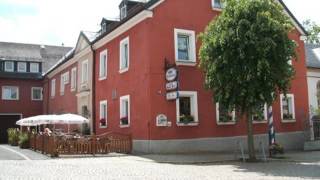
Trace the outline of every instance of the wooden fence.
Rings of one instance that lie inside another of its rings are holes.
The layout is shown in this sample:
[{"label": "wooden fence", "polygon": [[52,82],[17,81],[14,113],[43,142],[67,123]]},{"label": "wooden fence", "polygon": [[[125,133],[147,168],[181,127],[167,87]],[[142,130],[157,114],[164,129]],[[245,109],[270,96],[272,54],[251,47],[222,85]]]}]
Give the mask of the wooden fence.
[{"label": "wooden fence", "polygon": [[70,155],[93,154],[91,155],[100,154],[107,154],[112,152],[121,153],[131,153],[132,149],[132,140],[131,135],[122,134],[118,133],[106,133],[98,136],[94,135],[81,137],[71,136],[56,136],[40,135],[34,134],[30,135],[30,147],[34,150],[54,157],[61,155]]}]

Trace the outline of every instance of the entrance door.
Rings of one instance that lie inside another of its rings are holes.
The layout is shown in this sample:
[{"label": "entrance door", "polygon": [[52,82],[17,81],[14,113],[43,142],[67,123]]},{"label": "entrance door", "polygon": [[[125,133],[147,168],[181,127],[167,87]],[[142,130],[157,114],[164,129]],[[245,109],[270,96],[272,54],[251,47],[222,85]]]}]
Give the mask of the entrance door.
[{"label": "entrance door", "polygon": [[22,118],[21,117],[20,115],[1,115],[0,113],[0,144],[7,144],[8,142],[8,140],[7,129],[12,128],[17,128],[16,121],[17,121]]}]

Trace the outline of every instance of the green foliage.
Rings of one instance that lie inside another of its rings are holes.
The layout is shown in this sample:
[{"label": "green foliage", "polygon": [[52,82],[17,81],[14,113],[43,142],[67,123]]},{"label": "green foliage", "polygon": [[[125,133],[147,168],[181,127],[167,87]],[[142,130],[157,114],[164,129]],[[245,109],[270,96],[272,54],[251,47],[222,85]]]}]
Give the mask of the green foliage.
[{"label": "green foliage", "polygon": [[8,144],[13,145],[11,146],[16,146],[18,145],[19,137],[19,131],[15,128],[10,128],[7,130],[8,136]]},{"label": "green foliage", "polygon": [[305,28],[308,33],[307,40],[307,42],[315,44],[320,44],[320,26],[310,20],[307,20],[303,22],[303,24]]},{"label": "green foliage", "polygon": [[29,137],[28,133],[25,133],[21,132],[19,136],[19,146],[22,148],[29,148],[30,140],[29,142]]},{"label": "green foliage", "polygon": [[184,115],[180,116],[180,122],[186,124],[188,124],[194,122],[194,117],[190,115]]},{"label": "green foliage", "polygon": [[263,106],[265,103],[270,104],[275,100],[277,92],[281,92],[286,93],[290,87],[290,83],[294,73],[294,69],[288,62],[296,57],[295,51],[296,43],[288,38],[288,34],[293,28],[290,19],[284,12],[282,7],[273,0],[226,0],[227,4],[221,15],[217,17],[210,23],[205,32],[199,36],[202,41],[202,45],[200,49],[201,68],[205,71],[205,80],[206,87],[214,92],[214,99],[229,109],[235,109],[242,113],[252,112],[255,108]]}]

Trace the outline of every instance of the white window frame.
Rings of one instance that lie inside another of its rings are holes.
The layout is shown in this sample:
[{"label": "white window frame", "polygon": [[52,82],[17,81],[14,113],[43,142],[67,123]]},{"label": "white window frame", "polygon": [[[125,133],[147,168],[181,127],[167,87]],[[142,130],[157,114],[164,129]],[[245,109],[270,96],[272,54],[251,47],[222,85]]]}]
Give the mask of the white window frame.
[{"label": "white window frame", "polygon": [[[39,73],[40,71],[39,65],[40,67],[39,63],[30,63],[30,72],[33,73]],[[35,68],[36,67],[36,70],[32,68]],[[36,66],[34,66],[35,64]]]},{"label": "white window frame", "polygon": [[[2,100],[17,101],[19,100],[19,87],[17,86],[2,86]],[[14,99],[4,97],[4,93],[5,91],[3,90],[7,88],[15,88],[17,91],[17,97]]]},{"label": "white window frame", "polygon": [[51,89],[50,87],[51,92],[50,95],[51,93],[51,98],[55,97],[56,87],[56,79],[52,79],[51,82]]},{"label": "white window frame", "polygon": [[216,103],[216,119],[217,125],[235,125],[236,123],[236,112],[234,109],[232,112],[232,121],[230,122],[221,122],[219,121],[220,117],[219,103]]},{"label": "white window frame", "polygon": [[[198,111],[198,95],[197,91],[179,91],[179,98],[176,99],[176,124],[179,126],[196,126],[199,124]],[[194,122],[192,123],[185,124],[181,122],[180,121],[180,97],[190,97],[191,109],[191,114],[194,118]]]},{"label": "white window frame", "polygon": [[284,119],[283,116],[283,104],[282,100],[285,96],[284,94],[280,94],[280,102],[281,118],[281,122],[284,123],[292,123],[296,122],[295,111],[295,105],[294,94],[287,94],[287,98],[292,98],[292,114],[293,118],[291,119]]},{"label": "white window frame", "polygon": [[[89,76],[89,65],[88,60],[84,60],[81,65],[81,84],[84,84],[88,82]],[[84,70],[86,66],[86,74],[84,74]]]},{"label": "white window frame", "polygon": [[[20,72],[27,72],[27,63],[25,62],[18,62],[17,65],[17,71]],[[20,70],[20,67],[23,67],[23,70]]]},{"label": "white window frame", "polygon": [[[109,51],[105,50],[100,53],[99,68],[99,80],[102,81],[100,80],[105,80],[107,78],[108,66],[108,52]],[[102,62],[105,61],[104,63]]]},{"label": "white window frame", "polygon": [[75,91],[77,86],[77,68],[75,67],[71,69],[71,83],[70,81],[71,85],[70,84],[71,87],[71,91]]},{"label": "white window frame", "polygon": [[69,83],[69,71],[66,72],[62,74],[61,73],[60,84],[60,95],[64,95],[65,89],[65,85]]},{"label": "white window frame", "polygon": [[[196,44],[195,31],[189,30],[179,29],[175,28],[174,31],[175,52],[175,57],[176,63],[177,65],[194,66],[196,65]],[[178,35],[184,35],[189,36],[189,52],[188,50],[189,56],[189,60],[179,59],[178,46]]]},{"label": "white window frame", "polygon": [[[5,67],[4,66],[5,72],[14,72],[14,62],[12,61],[5,61],[4,65]],[[7,69],[9,68],[7,68],[7,63],[10,63],[12,66],[12,68]]]},{"label": "white window frame", "polygon": [[121,20],[127,17],[127,7],[125,4],[122,8],[121,6],[120,13],[120,20]]},{"label": "white window frame", "polygon": [[[121,95],[119,105],[120,105],[119,112],[120,118],[119,122],[120,120],[120,126],[121,128],[130,127],[130,95],[125,95],[127,96],[122,96]],[[128,102],[128,123],[127,125],[123,125],[121,122],[121,120],[123,113],[123,102],[126,101]]]},{"label": "white window frame", "polygon": [[[264,120],[258,121],[254,121],[252,116],[252,122],[255,124],[264,124],[268,122],[268,108],[266,103],[264,106],[264,113],[263,111],[264,116]],[[272,107],[271,108],[272,110]]]},{"label": "white window frame", "polygon": [[99,112],[99,121],[101,120],[102,116],[102,109],[103,107],[101,106],[105,105],[105,109],[106,115],[105,113],[106,118],[105,116],[106,121],[106,125],[104,126],[102,126],[99,122],[99,127],[102,128],[107,128],[108,124],[108,109],[107,100],[103,100],[105,101],[100,101]]},{"label": "white window frame", "polygon": [[[31,100],[34,101],[42,101],[43,99],[43,88],[41,87],[32,87],[31,90]],[[34,90],[40,90],[40,99],[35,99],[34,96]]]},{"label": "white window frame", "polygon": [[213,10],[222,11],[222,9],[225,7],[225,3],[221,2],[223,0],[220,0],[221,6],[221,8],[215,7],[214,5],[216,0],[211,0],[212,4],[212,8]]},{"label": "white window frame", "polygon": [[[119,54],[120,52],[119,67],[119,73],[123,73],[129,70],[130,62],[130,44],[129,37],[128,37],[124,38],[124,39],[120,41],[120,47]],[[125,44],[127,44],[128,48],[127,67],[122,67],[122,63],[124,59],[124,53],[123,55],[124,49]]]}]

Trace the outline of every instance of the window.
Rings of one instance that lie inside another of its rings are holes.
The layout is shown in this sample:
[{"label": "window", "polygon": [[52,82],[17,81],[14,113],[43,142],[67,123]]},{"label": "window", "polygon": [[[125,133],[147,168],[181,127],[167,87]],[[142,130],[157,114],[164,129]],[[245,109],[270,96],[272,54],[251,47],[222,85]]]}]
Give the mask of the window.
[{"label": "window", "polygon": [[39,71],[39,63],[30,63],[30,72],[34,73],[38,73]]},{"label": "window", "polygon": [[107,101],[100,101],[100,127],[107,127]]},{"label": "window", "polygon": [[222,104],[218,103],[216,103],[216,116],[217,124],[220,125],[232,125],[236,123],[236,114],[235,110],[233,110],[229,109]]},{"label": "window", "polygon": [[107,50],[106,50],[100,53],[99,73],[99,80],[103,80],[106,79],[107,73]]},{"label": "window", "polygon": [[55,89],[56,83],[56,79],[52,79],[51,82],[51,97],[54,97],[55,95]]},{"label": "window", "polygon": [[129,37],[126,38],[120,42],[120,73],[122,73],[126,71],[128,71],[129,65]]},{"label": "window", "polygon": [[267,112],[268,113],[267,105],[266,104],[260,107],[257,107],[255,111],[252,115],[252,119],[254,123],[266,123],[268,120]]},{"label": "window", "polygon": [[82,84],[87,83],[88,79],[88,60],[86,60],[82,62],[81,75],[81,82]]},{"label": "window", "polygon": [[318,108],[319,110],[320,108],[320,81],[318,81],[316,88],[317,95],[316,93],[317,98]]},{"label": "window", "polygon": [[195,35],[195,31],[183,30],[179,29],[175,29],[175,54],[176,62],[179,66],[179,64],[186,65],[195,65],[196,61],[196,52]]},{"label": "window", "polygon": [[17,68],[18,72],[26,72],[27,71],[27,67],[26,62],[18,62],[18,64]]},{"label": "window", "polygon": [[74,67],[73,69],[72,67],[71,74],[71,91],[75,91],[76,87],[77,79],[76,80],[77,75],[76,77],[77,71],[78,70]]},{"label": "window", "polygon": [[65,72],[65,73],[61,75],[60,86],[60,94],[63,95],[64,95],[65,85],[69,83],[69,72]]},{"label": "window", "polygon": [[120,126],[123,127],[128,127],[130,124],[130,96],[128,95],[126,96],[124,96],[120,97]]},{"label": "window", "polygon": [[36,101],[40,101],[43,100],[43,89],[40,87],[32,87],[31,91],[33,92],[31,94],[32,100]]},{"label": "window", "polygon": [[14,72],[14,62],[10,61],[6,61],[5,64],[5,71],[8,72]]},{"label": "window", "polygon": [[198,107],[197,96],[197,92],[181,91],[179,91],[179,97],[176,101],[177,124],[180,125],[197,125],[198,121]]},{"label": "window", "polygon": [[5,100],[19,100],[19,88],[14,86],[3,86],[2,89],[2,99]]},{"label": "window", "polygon": [[294,121],[295,121],[295,110],[294,99],[294,95],[292,94],[287,94],[287,97],[285,97],[282,93],[280,96],[281,102],[280,100],[281,108],[281,118],[283,122]]},{"label": "window", "polygon": [[225,7],[224,1],[223,3],[222,0],[212,0],[212,8],[215,9],[220,10]]},{"label": "window", "polygon": [[122,8],[121,6],[120,13],[120,20],[124,19],[125,17],[126,19],[127,13],[127,7],[125,4]]}]

